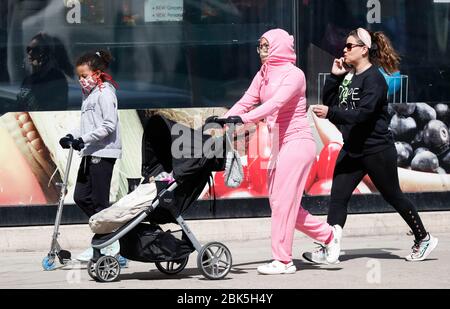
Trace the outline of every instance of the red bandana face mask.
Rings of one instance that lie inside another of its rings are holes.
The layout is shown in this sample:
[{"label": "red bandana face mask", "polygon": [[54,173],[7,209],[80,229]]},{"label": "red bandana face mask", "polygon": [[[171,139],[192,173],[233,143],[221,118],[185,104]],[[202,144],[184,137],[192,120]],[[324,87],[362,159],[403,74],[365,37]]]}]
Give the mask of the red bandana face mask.
[{"label": "red bandana face mask", "polygon": [[93,76],[91,75],[85,78],[80,78],[79,81],[80,84],[83,92],[86,95],[90,94],[90,93],[97,85],[97,83]]},{"label": "red bandana face mask", "polygon": [[93,75],[91,75],[85,78],[80,78],[79,81],[80,84],[83,92],[86,96],[90,94],[93,89],[98,85],[100,92],[105,86],[102,80],[110,82],[117,90],[119,88],[117,84],[110,75],[104,72],[99,72],[95,78]]}]

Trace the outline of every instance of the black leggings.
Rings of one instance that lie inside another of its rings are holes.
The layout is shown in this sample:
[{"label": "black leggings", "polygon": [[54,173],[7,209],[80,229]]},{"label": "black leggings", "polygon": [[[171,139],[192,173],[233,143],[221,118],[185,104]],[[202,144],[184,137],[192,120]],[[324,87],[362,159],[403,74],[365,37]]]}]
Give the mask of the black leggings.
[{"label": "black leggings", "polygon": [[113,170],[116,159],[112,158],[99,158],[88,156],[83,156],[78,172],[77,180],[74,195],[74,202],[82,209],[85,214],[89,217],[109,207],[109,202],[110,188]]},{"label": "black leggings", "polygon": [[347,206],[353,192],[366,174],[369,175],[373,183],[379,191],[384,199],[395,208],[409,226],[413,232],[416,240],[421,240],[425,238],[427,234],[420,217],[411,201],[407,199],[401,190],[399,185],[396,148],[394,145],[380,152],[359,158],[351,158],[343,149],[339,154],[334,172],[332,185],[330,206],[327,220],[330,225],[339,225],[344,228],[347,216]]}]

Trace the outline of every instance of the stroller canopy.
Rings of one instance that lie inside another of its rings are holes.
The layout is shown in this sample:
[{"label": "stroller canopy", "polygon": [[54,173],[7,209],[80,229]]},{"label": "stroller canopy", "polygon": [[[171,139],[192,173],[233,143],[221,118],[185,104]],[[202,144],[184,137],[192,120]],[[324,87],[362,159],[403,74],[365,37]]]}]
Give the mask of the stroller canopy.
[{"label": "stroller canopy", "polygon": [[202,129],[196,130],[192,129],[159,115],[155,115],[150,118],[145,126],[142,144],[142,173],[144,177],[155,176],[164,171],[169,173],[173,171],[173,177],[180,183],[184,182],[185,180],[205,171],[222,171],[224,168],[224,149],[223,138],[217,139],[213,142],[212,137],[204,134]]},{"label": "stroller canopy", "polygon": [[[162,205],[155,210],[152,216],[159,224],[170,222],[196,201],[210,179],[212,171],[222,171],[225,167],[224,148],[223,138],[218,139],[216,143],[211,144],[211,136],[203,134],[203,129],[194,130],[158,115],[150,117],[145,127],[142,144],[142,173],[146,182],[151,177],[164,172],[172,172],[178,186],[174,191],[174,201],[169,205]],[[172,218],[167,217],[164,210],[169,210]]]}]

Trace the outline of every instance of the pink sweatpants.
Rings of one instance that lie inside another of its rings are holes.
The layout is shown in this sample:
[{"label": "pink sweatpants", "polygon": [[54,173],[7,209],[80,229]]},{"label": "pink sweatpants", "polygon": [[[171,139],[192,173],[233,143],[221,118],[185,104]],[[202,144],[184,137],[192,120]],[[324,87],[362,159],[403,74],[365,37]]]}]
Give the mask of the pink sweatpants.
[{"label": "pink sweatpants", "polygon": [[316,146],[314,141],[310,139],[296,139],[287,142],[280,146],[278,155],[273,159],[275,163],[272,169],[268,169],[268,185],[269,199],[272,212],[272,223],[271,230],[273,259],[285,262],[292,261],[292,248],[295,229],[299,230],[308,236],[322,243],[329,241],[332,236],[332,227],[327,223],[313,216],[301,206],[301,202],[304,189],[309,172],[316,155]]}]

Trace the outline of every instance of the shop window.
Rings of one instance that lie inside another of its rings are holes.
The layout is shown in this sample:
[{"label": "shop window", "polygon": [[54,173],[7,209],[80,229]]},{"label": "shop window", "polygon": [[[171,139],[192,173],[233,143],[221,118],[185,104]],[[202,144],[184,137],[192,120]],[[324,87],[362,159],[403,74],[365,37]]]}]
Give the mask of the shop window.
[{"label": "shop window", "polygon": [[88,24],[101,24],[105,23],[105,0],[79,0],[81,7],[81,23]]}]

